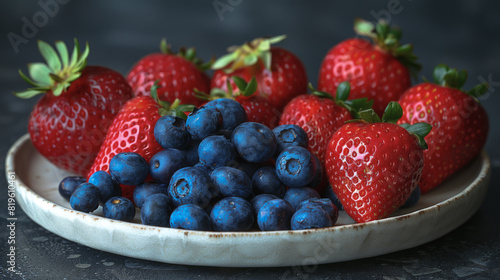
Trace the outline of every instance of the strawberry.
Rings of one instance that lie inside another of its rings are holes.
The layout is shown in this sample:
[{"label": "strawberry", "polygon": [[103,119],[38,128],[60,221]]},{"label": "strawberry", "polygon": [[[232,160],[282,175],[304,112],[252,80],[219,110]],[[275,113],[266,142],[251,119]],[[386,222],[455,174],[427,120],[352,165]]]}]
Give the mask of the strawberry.
[{"label": "strawberry", "polygon": [[28,129],[33,145],[44,157],[57,166],[79,175],[83,175],[87,173],[98,152],[111,121],[123,105],[133,97],[132,90],[123,76],[117,72],[101,66],[85,66],[89,51],[88,43],[83,53],[80,52],[78,42],[75,38],[75,45],[70,58],[66,45],[59,40],[55,44],[57,51],[44,41],[38,41],[38,48],[48,64],[36,63],[28,65],[31,80],[19,70],[21,77],[35,87],[22,92],[13,93],[19,98],[30,98],[36,95],[45,93],[38,101],[31,113],[29,120]]},{"label": "strawberry", "polygon": [[398,103],[393,101],[389,103],[388,107],[383,115],[382,122],[378,116],[372,109],[359,112],[361,120],[350,122],[341,127],[331,138],[327,147],[325,162],[327,174],[332,189],[339,199],[347,213],[357,222],[365,222],[385,218],[402,205],[408,198],[416,187],[422,172],[424,161],[423,150],[427,147],[423,138],[430,130],[431,126],[426,123],[419,123],[412,125],[399,126],[395,123],[404,114]]},{"label": "strawberry", "polygon": [[350,86],[349,82],[343,82],[337,88],[336,98],[328,93],[314,90],[311,85],[312,94],[303,94],[291,100],[284,109],[279,122],[280,125],[289,124],[294,124],[300,126],[307,133],[309,142],[309,149],[323,164],[325,151],[329,140],[336,130],[343,126],[345,122],[352,119],[352,115],[356,116],[357,111],[370,108],[374,101],[369,101],[365,98],[356,100],[347,100],[350,90]]},{"label": "strawberry", "polygon": [[[159,118],[167,113],[174,114],[180,117],[187,118],[183,111],[179,112],[179,108],[187,111],[186,106],[178,106],[181,100],[176,100],[171,105],[163,101],[160,101],[156,90],[156,83],[151,88],[151,96],[139,96],[135,97],[126,103],[115,117],[109,128],[103,143],[87,177],[89,177],[94,173],[101,170],[109,173],[109,161],[117,154],[123,152],[134,152],[140,154],[148,163],[154,154],[164,149],[156,141],[154,135],[154,126]],[[121,185],[123,196],[132,199],[133,191],[136,186],[131,186]]]},{"label": "strawberry", "polygon": [[427,82],[413,87],[407,90],[400,99],[404,112],[403,118],[399,121],[408,123],[425,122],[430,123],[434,128],[425,139],[429,146],[428,150],[424,151],[424,168],[423,175],[419,184],[422,193],[426,193],[437,186],[448,177],[463,167],[479,154],[485,144],[489,128],[488,115],[476,99],[487,91],[487,84],[480,84],[467,93],[460,88],[466,83],[467,71],[458,71],[445,65],[439,65],[435,68],[434,75],[435,84]]},{"label": "strawberry", "polygon": [[[290,52],[282,48],[274,47],[270,45],[285,39],[285,35],[272,38],[267,39],[261,38],[255,39],[251,42],[238,47],[231,47],[228,49],[229,53],[216,60],[212,66],[215,71],[211,81],[211,88],[220,88],[227,91],[227,81],[230,76],[238,76],[249,82],[252,77],[256,78],[258,85],[257,93],[264,98],[274,107],[280,110],[294,97],[307,92],[307,75],[304,67],[300,59]],[[237,91],[236,85],[231,83],[235,91]]]},{"label": "strawberry", "polygon": [[399,40],[401,36],[401,30],[391,27],[385,22],[380,22],[375,26],[371,23],[357,18],[355,22],[355,30],[359,35],[367,36],[373,40],[373,44],[366,40],[360,38],[348,39],[335,46],[328,52],[321,65],[319,76],[318,87],[319,91],[334,92],[339,84],[344,81],[349,81],[351,85],[351,98],[357,98],[366,97],[374,100],[373,108],[377,114],[381,115],[390,101],[397,101],[404,91],[411,86],[410,73],[415,76],[422,66],[416,63],[417,58],[412,52],[412,44],[400,45]]},{"label": "strawberry", "polygon": [[151,86],[158,80],[161,87],[158,90],[158,94],[163,101],[172,102],[176,99],[180,99],[183,104],[201,105],[201,101],[195,97],[194,89],[207,92],[210,87],[210,80],[204,71],[209,68],[210,63],[205,64],[196,57],[195,48],[181,49],[178,54],[174,54],[169,46],[167,45],[166,40],[162,40],[161,47],[161,53],[155,53],[147,55],[135,64],[130,71],[127,78],[136,96],[149,96]]}]

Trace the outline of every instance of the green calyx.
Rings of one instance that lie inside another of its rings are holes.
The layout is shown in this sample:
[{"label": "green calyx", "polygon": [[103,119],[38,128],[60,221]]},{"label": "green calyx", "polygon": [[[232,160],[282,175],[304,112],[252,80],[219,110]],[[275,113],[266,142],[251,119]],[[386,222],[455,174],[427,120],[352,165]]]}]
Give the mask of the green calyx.
[{"label": "green calyx", "polygon": [[213,88],[209,94],[199,91],[195,89],[196,95],[197,98],[205,100],[212,100],[221,98],[225,98],[234,99],[239,96],[244,96],[248,97],[253,95],[256,91],[258,86],[255,76],[247,83],[243,78],[236,76],[232,76],[231,78],[234,82],[238,88],[238,92],[234,92],[229,79],[226,80],[227,86],[227,91],[219,88]]},{"label": "green calyx", "polygon": [[185,120],[188,118],[184,112],[190,112],[194,110],[195,106],[188,104],[181,104],[181,100],[177,98],[172,103],[165,101],[161,101],[156,90],[161,87],[158,85],[159,81],[157,80],[151,88],[150,93],[151,97],[160,105],[159,112],[160,116],[170,115],[179,117]]},{"label": "green calyx", "polygon": [[454,68],[450,68],[450,67],[444,64],[440,64],[435,67],[433,74],[433,78],[435,83],[442,86],[447,87],[454,88],[462,91],[469,95],[475,99],[485,94],[488,90],[489,85],[486,83],[482,83],[472,88],[471,90],[467,91],[462,90],[462,88],[465,84],[468,76],[467,70],[462,70],[460,71]]},{"label": "green calyx", "polygon": [[408,68],[412,76],[416,79],[418,74],[422,67],[417,61],[418,57],[413,52],[413,44],[407,44],[401,45],[400,40],[403,32],[397,27],[391,27],[386,21],[382,20],[375,24],[365,20],[357,18],[354,23],[354,30],[359,35],[366,36],[370,38],[378,48],[390,54],[395,57],[404,65]]},{"label": "green calyx", "polygon": [[164,54],[176,55],[182,57],[187,60],[194,64],[198,69],[202,71],[209,70],[211,67],[215,59],[213,57],[210,61],[206,62],[205,62],[201,59],[197,57],[196,50],[194,47],[189,48],[181,47],[178,52],[179,53],[174,53],[171,48],[171,47],[167,42],[165,38],[163,38],[160,43],[160,51]]},{"label": "green calyx", "polygon": [[309,86],[312,94],[321,98],[327,98],[335,101],[336,105],[346,108],[350,113],[353,118],[359,118],[359,112],[365,110],[370,109],[373,104],[373,100],[368,100],[368,98],[361,98],[357,99],[349,100],[348,99],[350,92],[350,83],[347,81],[343,81],[345,82],[340,83],[337,88],[335,98],[329,93],[316,90],[310,83]]},{"label": "green calyx", "polygon": [[[403,115],[403,110],[399,103],[395,101],[391,101],[386,108],[381,119],[373,109],[364,110],[359,113],[360,119],[366,122],[371,123],[389,123],[396,124]],[[412,125],[406,124],[401,124],[400,126],[406,129],[409,133],[413,135],[417,138],[419,145],[423,151],[428,148],[427,144],[424,137],[431,132],[432,126],[427,123],[422,122],[420,123],[416,123]]]},{"label": "green calyx", "polygon": [[85,67],[87,62],[87,58],[89,54],[89,47],[87,42],[83,52],[80,52],[78,40],[74,38],[74,48],[70,57],[67,46],[61,41],[56,41],[55,46],[57,51],[47,43],[43,41],[38,41],[38,48],[47,63],[33,63],[28,65],[29,78],[19,69],[20,76],[27,82],[33,86],[24,91],[13,93],[18,97],[25,99],[31,98],[36,95],[52,91],[54,96],[59,96],[69,87],[72,82],[80,77],[82,71]]},{"label": "green calyx", "polygon": [[239,46],[233,46],[228,48],[229,53],[216,60],[211,67],[213,70],[224,69],[226,73],[230,73],[235,70],[256,64],[260,60],[269,71],[271,67],[271,45],[279,42],[285,39],[287,35],[283,35],[270,38],[257,38],[250,42]]}]

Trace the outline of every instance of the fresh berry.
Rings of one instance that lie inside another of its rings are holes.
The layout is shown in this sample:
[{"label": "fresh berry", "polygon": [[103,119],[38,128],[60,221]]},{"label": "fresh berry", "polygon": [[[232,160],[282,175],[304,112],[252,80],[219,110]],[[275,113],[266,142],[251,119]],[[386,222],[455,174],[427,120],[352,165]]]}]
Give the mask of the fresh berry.
[{"label": "fresh berry", "polygon": [[337,207],[333,204],[331,200],[327,198],[311,198],[301,202],[297,207],[297,211],[305,207],[318,207],[322,209],[326,212],[327,212],[330,217],[333,226],[335,224],[338,218],[339,213]]},{"label": "fresh berry", "polygon": [[294,213],[291,219],[291,230],[298,230],[319,228],[323,228],[330,227],[333,225],[330,217],[327,212],[320,207],[304,207]]},{"label": "fresh berry", "polygon": [[365,39],[357,38],[345,40],[332,48],[323,60],[319,75],[318,90],[333,93],[339,84],[345,81],[349,81],[351,85],[351,98],[360,98],[365,97],[374,101],[374,111],[381,116],[390,101],[397,101],[404,91],[411,86],[411,74],[415,77],[420,69],[420,65],[416,63],[417,57],[412,53],[413,49],[412,44],[400,45],[399,41],[402,34],[399,29],[390,27],[387,22],[382,21],[375,25],[365,20],[357,19],[354,24],[356,33],[373,39],[373,44]]},{"label": "fresh berry", "polygon": [[329,184],[328,185],[324,190],[324,191],[321,197],[328,198],[332,201],[332,203],[336,206],[339,211],[344,211],[344,209],[340,201],[335,193]]},{"label": "fresh berry", "polygon": [[271,194],[275,195],[280,198],[284,198],[283,197],[287,189],[285,184],[279,179],[277,175],[274,167],[270,166],[266,166],[261,168],[256,171],[252,178],[252,183],[255,194]]},{"label": "fresh berry", "polygon": [[236,151],[231,141],[223,136],[217,135],[209,136],[202,140],[198,148],[199,161],[206,166],[213,168],[221,167],[227,165],[235,159],[236,155]]},{"label": "fresh berry", "polygon": [[298,146],[308,148],[308,136],[306,132],[299,126],[294,124],[284,124],[276,127],[272,130],[277,140],[277,147],[275,153],[275,158],[286,148],[290,146]]},{"label": "fresh berry", "polygon": [[[417,204],[420,199],[421,195],[421,190],[418,186],[411,194],[410,196],[400,208],[403,209],[409,208]],[[425,166],[425,161],[424,164]]]},{"label": "fresh berry", "polygon": [[217,168],[212,172],[210,176],[214,184],[218,189],[221,196],[226,197],[240,197],[249,200],[253,197],[252,182],[245,172],[235,168],[225,166]]},{"label": "fresh berry", "polygon": [[489,129],[488,115],[476,99],[487,91],[487,84],[481,84],[466,92],[461,89],[467,78],[467,71],[458,71],[445,65],[438,65],[434,72],[435,84],[427,82],[413,87],[406,91],[399,101],[403,108],[404,114],[400,122],[412,124],[420,122],[426,122],[432,125],[433,129],[425,138],[429,148],[424,151],[424,165],[423,174],[419,184],[421,191],[425,193],[436,187],[448,177],[458,171],[479,154],[485,144]]},{"label": "fresh berry", "polygon": [[109,173],[102,171],[97,171],[89,177],[88,182],[94,185],[99,189],[101,194],[99,204],[103,205],[112,197],[121,196],[121,189],[119,183],[113,179]]},{"label": "fresh berry", "polygon": [[169,183],[172,176],[176,171],[186,166],[186,152],[176,149],[170,148],[161,151],[154,155],[151,159],[149,165],[149,172],[151,176],[155,181],[167,184]]},{"label": "fresh berry", "polygon": [[256,195],[250,202],[254,210],[256,216],[258,213],[261,207],[266,203],[271,200],[275,199],[279,199],[280,198],[276,196],[271,194],[258,194],[260,195]]},{"label": "fresh berry", "polygon": [[194,48],[186,49],[182,48],[178,54],[174,54],[164,39],[160,45],[161,53],[155,53],[147,55],[135,64],[126,77],[131,86],[136,96],[149,96],[151,86],[158,80],[161,87],[158,91],[158,95],[162,101],[172,102],[176,99],[180,99],[185,104],[189,104],[200,105],[201,103],[194,95],[194,90],[209,91],[210,80],[204,72],[211,64],[204,64],[197,58]]},{"label": "fresh berry", "polygon": [[239,47],[234,47],[227,49],[230,53],[221,57],[212,65],[212,69],[216,69],[212,78],[211,84],[211,88],[218,88],[227,89],[227,82],[231,76],[238,76],[248,81],[255,75],[258,83],[258,94],[269,102],[274,107],[280,109],[295,96],[305,93],[307,89],[307,77],[305,69],[300,59],[287,50],[277,47],[271,47],[271,45],[285,39],[285,35],[272,38],[258,38]]},{"label": "fresh berry", "polygon": [[248,98],[238,97],[236,99],[242,106],[247,114],[248,118],[248,122],[255,122],[263,124],[270,128],[273,128],[277,126],[280,118],[281,112],[270,104],[265,98],[258,96],[252,96]]},{"label": "fresh berry", "polygon": [[285,200],[281,199],[274,199],[267,202],[259,209],[257,217],[257,223],[259,227],[262,231],[289,230],[291,229],[290,221],[295,211],[293,207]]},{"label": "fresh berry", "polygon": [[255,220],[254,211],[250,203],[245,199],[238,197],[225,197],[215,204],[211,212],[210,216],[213,228],[216,231],[248,231],[252,226]]},{"label": "fresh berry", "polygon": [[79,187],[75,189],[70,198],[70,203],[71,207],[75,210],[84,212],[88,213],[92,212],[97,209],[99,205],[100,193],[99,189],[95,185],[88,183],[84,183],[79,185]]},{"label": "fresh berry", "polygon": [[381,120],[372,109],[359,112],[362,120],[348,123],[338,130],[332,137],[328,146],[325,163],[329,182],[348,215],[358,222],[366,222],[384,218],[388,216],[405,202],[416,187],[421,175],[424,160],[422,149],[427,148],[423,137],[430,131],[431,125],[424,123],[418,123],[405,128],[396,124],[404,112],[397,102],[390,102]]},{"label": "fresh berry", "polygon": [[103,206],[103,211],[104,217],[116,220],[127,221],[132,221],[135,215],[135,207],[133,203],[128,199],[120,196],[110,198]]},{"label": "fresh berry", "polygon": [[186,161],[186,165],[188,166],[192,166],[198,163],[199,161],[198,148],[201,141],[191,141],[191,144],[187,147],[185,151]]},{"label": "fresh berry", "polygon": [[156,123],[154,129],[154,135],[157,142],[165,149],[171,148],[180,149],[184,149],[190,144],[191,136],[186,128],[186,121],[180,117],[169,115],[165,115],[160,118]]},{"label": "fresh berry", "polygon": [[141,184],[140,184],[134,189],[133,196],[133,201],[135,205],[139,208],[143,208],[142,207],[144,203],[150,196],[154,194],[161,193],[167,195],[168,193],[167,184],[152,182],[146,182]]},{"label": "fresh berry", "polygon": [[190,230],[209,231],[212,230],[211,222],[210,217],[204,209],[197,205],[193,204],[186,204],[178,207],[173,211],[170,217],[170,227],[174,228]]},{"label": "fresh berry", "polygon": [[239,161],[235,162],[233,162],[230,166],[241,170],[246,173],[249,177],[249,178],[253,178],[254,175],[257,170],[264,166],[268,166],[267,162],[261,163],[253,163],[245,161],[240,159]]},{"label": "fresh berry", "polygon": [[115,155],[111,160],[109,164],[109,171],[111,175],[118,183],[126,185],[137,185],[143,182],[147,177],[149,173],[149,167],[148,163],[140,154],[132,152],[123,152]]},{"label": "fresh berry", "polygon": [[281,153],[276,160],[276,165],[275,169],[278,177],[283,183],[292,188],[298,188],[307,186],[317,178],[321,181],[322,172],[322,168],[318,159],[309,151],[305,148],[297,146],[290,146],[281,152]]},{"label": "fresh berry", "polygon": [[196,108],[189,114],[187,118],[186,125],[188,131],[191,135],[192,139],[197,140],[201,140],[209,136],[213,135],[221,129],[223,121],[221,111],[215,107],[211,106],[203,106],[198,109]]},{"label": "fresh berry", "polygon": [[77,176],[68,176],[63,179],[60,183],[58,187],[58,190],[61,196],[65,198],[67,200],[69,200],[71,196],[74,191],[79,185],[84,183],[86,182],[86,178],[85,177]]},{"label": "fresh berry", "polygon": [[270,128],[262,124],[253,122],[247,122],[238,126],[233,132],[231,140],[237,151],[240,156],[247,161],[255,163],[261,163],[270,159],[274,154],[277,144],[276,138]]},{"label": "fresh berry", "polygon": [[214,169],[211,166],[207,166],[200,162],[199,162],[192,167],[198,168],[202,171],[208,174],[211,174],[212,173]]},{"label": "fresh berry", "polygon": [[209,102],[204,106],[212,106],[218,109],[222,114],[223,123],[222,125],[222,129],[231,131],[235,129],[240,124],[247,121],[247,115],[244,109],[241,104],[234,100],[227,98],[219,98],[221,99],[216,99]]},{"label": "fresh berry", "polygon": [[167,227],[169,224],[171,212],[170,201],[167,195],[163,193],[156,193],[149,196],[144,202],[141,209],[141,220],[142,224],[147,225],[158,226],[163,227]]},{"label": "fresh berry", "polygon": [[311,188],[303,187],[305,188],[289,188],[285,194],[284,198],[283,199],[287,201],[296,209],[297,207],[301,202],[311,198],[320,198],[320,197],[319,193],[315,190]]},{"label": "fresh berry", "polygon": [[194,167],[186,167],[175,172],[171,179],[168,189],[169,196],[172,198],[173,204],[176,207],[186,204],[196,204],[203,208],[207,206],[215,193],[215,190],[209,174],[200,168]]},{"label": "fresh berry", "polygon": [[78,41],[75,39],[75,46],[70,59],[67,47],[62,41],[55,42],[57,52],[48,44],[42,41],[38,41],[38,46],[47,63],[33,63],[28,66],[32,81],[20,71],[21,77],[35,87],[14,94],[21,98],[30,98],[36,95],[46,93],[37,102],[29,119],[28,129],[33,145],[44,157],[57,166],[82,176],[86,176],[103,142],[106,132],[114,117],[125,103],[133,97],[132,90],[123,76],[119,73],[110,69],[98,66],[86,66],[89,49],[87,45],[84,51],[80,54]]}]

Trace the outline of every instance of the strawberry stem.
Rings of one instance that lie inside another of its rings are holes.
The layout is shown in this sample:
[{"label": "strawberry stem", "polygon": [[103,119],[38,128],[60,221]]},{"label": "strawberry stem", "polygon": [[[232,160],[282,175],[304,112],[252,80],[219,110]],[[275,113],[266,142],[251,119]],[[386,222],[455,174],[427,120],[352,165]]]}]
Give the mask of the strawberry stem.
[{"label": "strawberry stem", "polygon": [[482,83],[473,87],[470,91],[465,91],[461,88],[466,84],[468,74],[466,70],[462,70],[460,71],[454,68],[450,68],[450,67],[444,64],[440,64],[435,67],[433,74],[433,78],[435,83],[442,86],[457,89],[462,91],[474,98],[477,102],[477,98],[483,95],[488,91],[489,85],[486,83]]}]

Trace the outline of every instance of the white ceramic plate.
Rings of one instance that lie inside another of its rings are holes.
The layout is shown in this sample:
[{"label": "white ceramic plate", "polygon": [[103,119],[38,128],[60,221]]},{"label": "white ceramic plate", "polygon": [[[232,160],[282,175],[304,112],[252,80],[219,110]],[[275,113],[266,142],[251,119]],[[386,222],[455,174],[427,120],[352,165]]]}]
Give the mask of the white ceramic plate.
[{"label": "white ceramic plate", "polygon": [[455,229],[472,216],[481,205],[489,185],[490,165],[488,156],[484,152],[468,166],[450,178],[438,188],[423,196],[417,205],[404,211],[399,210],[389,218],[372,222],[356,224],[342,211],[338,224],[334,227],[322,229],[291,231],[229,233],[189,231],[141,225],[137,214],[133,222],[114,221],[103,217],[100,207],[93,215],[72,210],[68,203],[58,194],[58,184],[63,177],[70,175],[52,165],[36,151],[30,140],[29,135],[25,135],[12,146],[8,153],[6,163],[7,179],[10,174],[15,174],[16,194],[17,203],[32,220],[48,230],[67,239],[96,249],[131,257],[169,263],[196,265],[242,267],[255,267],[312,265],[350,260],[374,256],[414,247],[436,239]]}]

